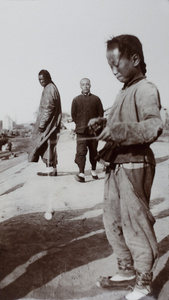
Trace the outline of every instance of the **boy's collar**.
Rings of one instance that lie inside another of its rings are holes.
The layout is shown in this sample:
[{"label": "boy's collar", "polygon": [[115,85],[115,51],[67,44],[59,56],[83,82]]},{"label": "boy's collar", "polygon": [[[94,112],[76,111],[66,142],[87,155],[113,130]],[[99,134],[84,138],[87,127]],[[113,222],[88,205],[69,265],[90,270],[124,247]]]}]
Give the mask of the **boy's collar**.
[{"label": "boy's collar", "polygon": [[145,76],[139,76],[139,77],[132,80],[127,83],[124,84],[122,89],[126,89],[124,88],[129,87],[132,85],[145,78],[147,77]]}]

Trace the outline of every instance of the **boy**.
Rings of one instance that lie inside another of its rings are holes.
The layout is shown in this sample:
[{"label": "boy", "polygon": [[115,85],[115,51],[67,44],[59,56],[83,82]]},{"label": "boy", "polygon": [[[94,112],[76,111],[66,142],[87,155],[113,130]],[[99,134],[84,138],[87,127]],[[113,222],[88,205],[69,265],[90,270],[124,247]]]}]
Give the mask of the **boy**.
[{"label": "boy", "polygon": [[[137,300],[151,293],[152,270],[158,255],[157,243],[153,227],[154,219],[149,209],[149,205],[151,189],[155,172],[155,161],[153,153],[149,146],[155,141],[162,132],[162,121],[160,115],[160,109],[161,107],[159,93],[155,85],[148,81],[145,76],[146,70],[146,66],[141,43],[137,37],[130,35],[120,35],[107,41],[107,61],[111,68],[113,73],[120,82],[125,83],[122,89],[118,94],[110,113],[105,127],[97,139],[106,141],[110,148],[111,157],[109,161],[109,165],[106,170],[105,182],[103,219],[107,237],[113,249],[117,259],[118,271],[114,276],[108,277],[101,277],[97,284],[102,287],[124,288],[133,284],[135,289],[126,296],[126,300]],[[90,120],[88,125],[94,130],[104,121],[102,118]]]}]

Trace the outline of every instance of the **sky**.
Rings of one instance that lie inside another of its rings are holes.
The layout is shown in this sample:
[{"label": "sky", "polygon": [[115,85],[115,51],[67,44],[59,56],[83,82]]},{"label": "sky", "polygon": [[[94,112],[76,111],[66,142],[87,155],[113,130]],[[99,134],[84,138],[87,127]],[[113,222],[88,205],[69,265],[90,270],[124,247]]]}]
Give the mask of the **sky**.
[{"label": "sky", "polygon": [[135,34],[142,42],[147,70],[147,78],[157,85],[160,92],[162,107],[169,108],[169,0],[163,0],[19,0],[0,0],[0,65],[1,69],[0,76],[0,120],[3,120],[4,116],[9,115],[17,124],[34,122],[41,97],[42,89],[38,81],[38,74],[41,69],[45,69],[49,71],[53,80],[60,92],[63,112],[70,113],[72,100],[81,92],[79,83],[81,78],[86,77],[91,80],[91,92],[99,97],[102,101],[104,109],[109,108],[113,103],[118,92],[123,85],[113,75],[106,59],[106,41],[112,37],[121,34]]}]

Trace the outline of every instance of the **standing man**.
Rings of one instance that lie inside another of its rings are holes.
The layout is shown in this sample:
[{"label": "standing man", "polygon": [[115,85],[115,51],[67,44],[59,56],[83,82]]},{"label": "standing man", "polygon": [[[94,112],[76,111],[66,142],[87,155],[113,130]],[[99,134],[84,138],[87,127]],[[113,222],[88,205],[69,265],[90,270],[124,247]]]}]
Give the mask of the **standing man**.
[{"label": "standing man", "polygon": [[87,150],[89,149],[89,157],[91,165],[91,174],[94,179],[98,179],[96,172],[96,161],[98,141],[96,139],[92,139],[93,135],[89,131],[87,124],[91,118],[103,117],[103,107],[100,98],[90,93],[91,84],[89,78],[83,78],[80,82],[80,86],[82,91],[81,95],[78,96],[73,99],[71,111],[72,118],[76,125],[75,131],[77,135],[77,147],[76,151],[75,162],[79,168],[79,174],[76,174],[75,179],[80,182],[85,182],[85,174],[84,176],[86,159]]},{"label": "standing man", "polygon": [[[111,109],[106,126],[98,137],[98,140],[106,141],[109,146],[109,152],[112,154],[109,160],[109,165],[106,171],[105,182],[103,218],[106,234],[116,256],[118,269],[116,274],[113,274],[109,277],[101,277],[97,284],[104,288],[111,287],[115,289],[123,289],[133,285],[133,291],[126,295],[126,300],[137,300],[151,293],[152,272],[158,257],[158,248],[156,238],[153,227],[155,221],[149,209],[150,196],[155,170],[155,157],[149,145],[157,140],[158,136],[162,133],[162,121],[160,115],[161,106],[159,93],[157,87],[145,78],[146,66],[142,49],[142,45],[137,37],[130,35],[121,35],[111,39],[107,43],[107,60],[113,73],[120,82],[124,83],[123,87],[117,96],[114,104]],[[102,120],[90,120],[89,125],[95,128]]]},{"label": "standing man", "polygon": [[41,70],[38,75],[39,82],[43,88],[41,99],[34,130],[33,136],[33,140],[34,146],[32,151],[29,155],[29,162],[38,162],[40,155],[47,168],[46,169],[45,172],[38,172],[37,175],[42,176],[57,176],[57,153],[56,149],[58,137],[58,133],[60,132],[61,118],[61,104],[60,95],[58,90],[56,86],[52,81],[50,73],[46,70]]}]

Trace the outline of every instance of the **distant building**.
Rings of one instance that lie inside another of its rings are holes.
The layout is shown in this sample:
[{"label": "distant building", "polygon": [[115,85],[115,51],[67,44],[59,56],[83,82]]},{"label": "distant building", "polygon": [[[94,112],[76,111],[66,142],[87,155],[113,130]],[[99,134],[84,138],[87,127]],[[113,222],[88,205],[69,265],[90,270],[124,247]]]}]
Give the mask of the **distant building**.
[{"label": "distant building", "polygon": [[6,115],[3,120],[2,130],[3,128],[3,130],[7,130],[12,131],[13,129],[13,120],[7,115]]}]

